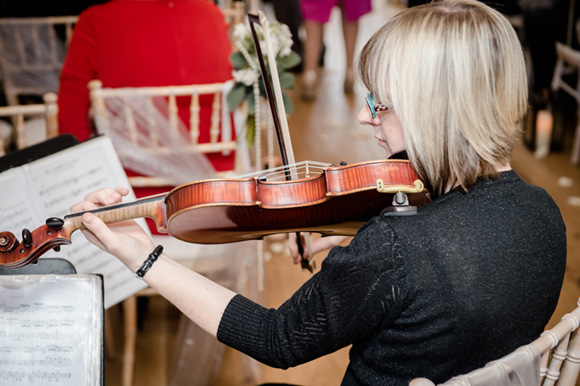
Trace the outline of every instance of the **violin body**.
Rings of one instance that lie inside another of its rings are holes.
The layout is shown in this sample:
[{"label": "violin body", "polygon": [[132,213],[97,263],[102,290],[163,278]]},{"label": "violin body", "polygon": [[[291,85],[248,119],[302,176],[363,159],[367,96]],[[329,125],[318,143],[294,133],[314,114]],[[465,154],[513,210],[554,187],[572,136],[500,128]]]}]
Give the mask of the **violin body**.
[{"label": "violin body", "polygon": [[[262,181],[258,178],[239,180],[206,180],[180,186],[171,191],[166,198],[167,215],[167,227],[169,234],[184,241],[203,244],[226,243],[262,238],[267,235],[297,231],[319,232],[323,235],[354,235],[363,223],[380,214],[383,209],[392,205],[394,195],[377,191],[377,180],[381,179],[393,185],[413,187],[418,178],[407,160],[365,162],[344,166],[332,166],[324,169],[323,173],[312,177],[281,182]],[[427,202],[426,191],[408,195],[410,204],[419,207]]]},{"label": "violin body", "polygon": [[[323,235],[354,235],[363,223],[380,214],[382,210],[393,205],[393,196],[398,192],[407,193],[409,204],[418,207],[428,202],[428,194],[407,160],[387,160],[366,162],[343,166],[329,166],[312,176],[284,181],[269,181],[259,175],[245,178],[208,179],[182,185],[165,194],[145,198],[132,202],[105,207],[89,211],[108,223],[144,217],[149,217],[155,220],[159,230],[183,241],[202,244],[221,244],[262,238],[267,235],[300,231],[317,232]],[[10,232],[0,232],[0,265],[12,268],[18,268],[36,261],[41,255],[51,249],[70,244],[71,235],[75,230],[84,228],[81,221],[82,212],[68,215],[63,219],[51,218],[42,226],[31,232],[24,229],[22,243]],[[383,188],[377,188],[379,179]]]}]

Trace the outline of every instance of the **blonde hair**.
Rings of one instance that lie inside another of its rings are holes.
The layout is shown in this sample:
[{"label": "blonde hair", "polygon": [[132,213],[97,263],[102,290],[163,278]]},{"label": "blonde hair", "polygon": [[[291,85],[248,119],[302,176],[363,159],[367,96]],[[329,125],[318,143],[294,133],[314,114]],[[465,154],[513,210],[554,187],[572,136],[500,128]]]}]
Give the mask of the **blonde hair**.
[{"label": "blonde hair", "polygon": [[435,195],[441,195],[451,187],[458,186],[467,191],[479,177],[497,177],[497,168],[508,163],[514,145],[521,135],[521,126],[527,106],[527,79],[522,49],[514,30],[505,17],[485,4],[472,0],[443,0],[405,10],[394,17],[370,39],[363,49],[359,61],[359,74],[364,84],[375,95],[375,100],[393,109],[402,125],[408,154],[413,166]]}]

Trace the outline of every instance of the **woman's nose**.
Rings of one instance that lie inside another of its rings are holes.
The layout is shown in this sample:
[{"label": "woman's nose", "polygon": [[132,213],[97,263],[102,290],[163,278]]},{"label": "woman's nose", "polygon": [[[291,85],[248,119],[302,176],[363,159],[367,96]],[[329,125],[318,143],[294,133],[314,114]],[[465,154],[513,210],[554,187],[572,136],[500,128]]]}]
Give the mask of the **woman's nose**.
[{"label": "woman's nose", "polygon": [[373,126],[380,125],[380,121],[379,117],[373,118],[368,106],[367,105],[363,105],[363,106],[359,112],[358,116],[358,120],[360,124]]}]

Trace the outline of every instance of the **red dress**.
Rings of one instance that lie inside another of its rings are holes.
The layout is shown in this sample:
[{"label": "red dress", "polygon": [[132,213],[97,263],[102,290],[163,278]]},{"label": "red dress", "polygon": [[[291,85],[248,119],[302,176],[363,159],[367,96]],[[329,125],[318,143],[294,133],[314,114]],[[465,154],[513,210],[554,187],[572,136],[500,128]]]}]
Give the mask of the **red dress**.
[{"label": "red dress", "polygon": [[321,23],[325,23],[329,21],[330,15],[333,7],[340,5],[342,7],[345,17],[348,22],[358,21],[360,17],[368,13],[372,10],[371,0],[301,0],[302,17],[306,20],[315,21]]},{"label": "red dress", "polygon": [[[115,0],[89,7],[79,17],[61,74],[59,94],[59,132],[72,134],[82,141],[92,136],[89,114],[90,101],[87,85],[90,80],[97,79],[102,81],[104,87],[130,87],[178,85],[223,82],[232,78],[232,69],[229,59],[231,48],[224,17],[219,8],[212,2],[205,0]],[[221,153],[212,154],[208,157],[217,171],[233,169],[234,157],[233,152],[224,157]],[[200,142],[209,142],[210,109],[202,106]],[[136,196],[141,197],[167,191],[167,188],[135,188]],[[188,103],[184,103],[179,115],[188,114]],[[128,169],[127,175],[136,175]]]}]

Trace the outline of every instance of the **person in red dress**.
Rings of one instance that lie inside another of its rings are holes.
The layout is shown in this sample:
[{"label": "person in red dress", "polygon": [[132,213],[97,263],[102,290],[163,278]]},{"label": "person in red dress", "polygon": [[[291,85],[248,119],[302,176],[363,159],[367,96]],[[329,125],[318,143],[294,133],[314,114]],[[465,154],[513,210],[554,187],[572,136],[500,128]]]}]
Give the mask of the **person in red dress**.
[{"label": "person in red dress", "polygon": [[[197,84],[223,82],[232,78],[232,67],[229,61],[231,46],[227,30],[228,26],[220,9],[212,2],[204,0],[114,0],[103,4],[93,5],[80,14],[61,73],[59,92],[59,127],[61,133],[69,133],[83,141],[94,135],[90,113],[88,82],[94,79],[101,79],[103,87],[131,87]],[[232,152],[226,156],[221,153],[208,154],[208,158],[217,171],[232,170],[235,156]],[[201,124],[200,143],[209,142],[210,107],[209,103],[201,108]],[[135,188],[137,198],[168,191],[166,187],[156,188]],[[182,122],[188,122],[189,103],[188,99],[178,100]],[[128,176],[138,174],[126,168]]]}]

